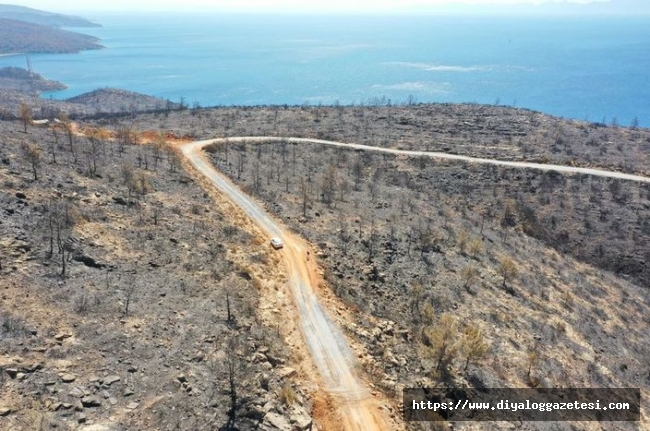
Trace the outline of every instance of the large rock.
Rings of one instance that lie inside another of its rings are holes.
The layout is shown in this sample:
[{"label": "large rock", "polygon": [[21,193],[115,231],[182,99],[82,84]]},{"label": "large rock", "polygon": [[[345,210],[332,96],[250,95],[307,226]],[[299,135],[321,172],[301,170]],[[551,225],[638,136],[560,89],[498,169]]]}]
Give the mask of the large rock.
[{"label": "large rock", "polygon": [[77,387],[74,387],[69,393],[69,395],[75,398],[81,398],[85,396],[86,394],[81,388]]},{"label": "large rock", "polygon": [[267,357],[263,353],[257,352],[250,358],[251,363],[252,362],[258,363],[261,362],[267,362]]},{"label": "large rock", "polygon": [[116,427],[112,425],[100,424],[94,424],[86,426],[85,427],[80,430],[82,431],[112,431],[117,429]]},{"label": "large rock", "polygon": [[116,197],[112,197],[112,200],[117,204],[121,205],[126,206],[129,204],[124,198],[117,196]]},{"label": "large rock", "polygon": [[64,374],[62,375],[61,376],[61,380],[65,383],[71,383],[75,381],[76,380],[76,376],[72,374]]},{"label": "large rock", "polygon": [[71,338],[72,336],[72,334],[64,332],[63,332],[56,334],[54,338],[58,341],[62,341],[67,338]]},{"label": "large rock", "polygon": [[263,409],[266,413],[277,411],[276,407],[275,406],[272,401],[268,401],[268,402],[264,404]]},{"label": "large rock", "polygon": [[245,417],[255,420],[260,421],[265,417],[266,413],[261,406],[256,405],[252,405],[247,408],[245,408],[241,414],[244,418]]},{"label": "large rock", "polygon": [[35,363],[31,364],[25,365],[22,367],[22,371],[27,373],[31,373],[35,372],[44,368],[44,365],[41,363]]},{"label": "large rock", "polygon": [[86,396],[81,399],[82,406],[86,408],[99,407],[101,406],[101,402],[99,398],[95,396]]},{"label": "large rock", "polygon": [[304,431],[311,430],[313,422],[311,417],[301,408],[293,412],[290,417],[290,421],[293,426],[294,430],[300,431]]},{"label": "large rock", "polygon": [[296,371],[294,368],[288,367],[283,367],[279,369],[278,370],[278,374],[281,378],[285,378],[292,377],[296,375]]},{"label": "large rock", "polygon": [[270,429],[276,429],[282,431],[292,431],[292,428],[288,420],[284,417],[278,414],[274,413],[267,413],[264,419],[264,423],[274,428]]},{"label": "large rock", "polygon": [[116,382],[120,381],[121,379],[119,376],[115,375],[110,375],[108,376],[103,378],[102,380],[102,384],[109,386]]},{"label": "large rock", "polygon": [[73,256],[73,260],[83,263],[86,266],[92,268],[98,269],[102,269],[106,267],[106,265],[98,262],[93,258],[87,255],[82,252],[78,252]]}]

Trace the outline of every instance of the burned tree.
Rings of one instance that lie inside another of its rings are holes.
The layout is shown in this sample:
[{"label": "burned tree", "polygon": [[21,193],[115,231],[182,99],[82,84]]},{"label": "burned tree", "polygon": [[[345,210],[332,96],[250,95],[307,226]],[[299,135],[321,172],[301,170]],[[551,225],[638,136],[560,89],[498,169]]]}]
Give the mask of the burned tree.
[{"label": "burned tree", "polygon": [[72,230],[78,222],[80,218],[79,211],[71,200],[58,197],[50,201],[46,209],[46,221],[49,237],[49,244],[48,257],[53,258],[55,245],[60,258],[61,268],[60,276],[65,276],[67,271],[67,262],[72,251],[70,240]]},{"label": "burned tree", "polygon": [[32,124],[33,119],[32,108],[25,103],[21,103],[18,110],[18,116],[22,122],[24,127],[24,133],[27,133],[27,126]]},{"label": "burned tree", "polygon": [[42,153],[41,149],[37,146],[33,144],[29,143],[24,143],[21,148],[24,157],[31,167],[32,172],[34,181],[38,181],[38,169],[40,166],[42,159]]}]

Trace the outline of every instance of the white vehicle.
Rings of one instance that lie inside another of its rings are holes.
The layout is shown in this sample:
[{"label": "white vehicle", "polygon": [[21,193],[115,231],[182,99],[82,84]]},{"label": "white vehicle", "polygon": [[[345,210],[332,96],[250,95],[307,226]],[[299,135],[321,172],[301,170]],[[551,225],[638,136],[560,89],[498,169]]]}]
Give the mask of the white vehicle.
[{"label": "white vehicle", "polygon": [[270,242],[271,244],[274,249],[279,250],[277,249],[282,249],[284,245],[283,244],[282,240],[279,238],[275,237],[270,240]]}]

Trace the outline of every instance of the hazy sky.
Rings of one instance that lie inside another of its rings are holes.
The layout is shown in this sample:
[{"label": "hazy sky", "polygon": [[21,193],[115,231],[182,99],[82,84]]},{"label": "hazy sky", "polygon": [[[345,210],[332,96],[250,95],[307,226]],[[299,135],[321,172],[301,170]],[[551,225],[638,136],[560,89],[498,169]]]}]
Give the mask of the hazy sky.
[{"label": "hazy sky", "polygon": [[[259,12],[270,11],[281,12],[285,11],[302,12],[351,12],[366,11],[383,12],[417,10],[433,10],[442,5],[446,6],[463,4],[476,6],[483,5],[509,5],[559,3],[605,3],[611,0],[181,0],[118,0],[89,2],[88,0],[59,0],[55,2],[48,0],[5,0],[6,3],[16,4],[56,12],[67,12],[131,10],[157,11],[170,10],[204,10],[255,11]],[[619,2],[641,1],[639,0],[612,0],[612,4]]]}]

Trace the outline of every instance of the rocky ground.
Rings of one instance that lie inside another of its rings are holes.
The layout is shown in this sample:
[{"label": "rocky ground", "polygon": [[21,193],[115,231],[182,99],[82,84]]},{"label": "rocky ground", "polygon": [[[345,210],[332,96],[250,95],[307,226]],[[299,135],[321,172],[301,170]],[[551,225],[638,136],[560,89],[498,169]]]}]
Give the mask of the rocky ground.
[{"label": "rocky ground", "polygon": [[[128,121],[136,129],[152,129],[192,135],[201,138],[237,136],[287,136],[320,138],[405,149],[429,150],[506,160],[537,161],[603,168],[645,174],[650,160],[650,133],[648,129],[628,128],[563,120],[526,110],[492,106],[443,104],[435,105],[360,107],[293,107],[224,108],[147,114]],[[552,173],[541,178],[524,176],[515,171],[489,169],[479,174],[486,182],[480,184],[480,189],[488,189],[490,184],[506,184],[508,198],[515,199],[526,217],[544,215],[544,223],[528,220],[520,226],[536,227],[527,230],[529,234],[577,258],[634,278],[643,285],[647,280],[648,243],[646,239],[648,215],[643,202],[648,187],[634,185],[630,188],[620,181],[594,181],[592,186],[586,187],[584,180],[567,182]],[[539,214],[530,214],[522,205],[530,207],[533,198],[542,191],[549,202],[543,205]],[[118,128],[125,122],[115,118],[98,121],[102,126]],[[516,191],[520,180],[526,181],[526,199],[518,199]],[[577,200],[566,209],[561,207],[571,195]],[[446,180],[446,187],[456,181],[459,173]],[[463,188],[474,187],[473,181],[466,181]],[[580,198],[574,193],[580,189]],[[517,135],[516,142],[509,139]],[[533,180],[541,186],[531,185]],[[601,202],[603,196],[611,197]]]},{"label": "rocky ground", "polygon": [[[308,146],[275,144],[248,146],[233,143],[211,149],[214,162],[284,222],[317,246],[330,289],[347,303],[356,320],[353,324],[335,311],[338,321],[361,346],[358,359],[376,387],[396,396],[407,385],[546,387],[573,385],[580,387],[617,386],[648,387],[645,333],[648,327],[647,248],[648,189],[643,185],[588,177],[524,171]],[[224,108],[138,117],[133,127],[193,132],[197,138],[262,135],[311,137],[411,149],[425,149],[512,160],[548,161],[645,173],[642,161],[648,157],[648,130],[562,120],[525,110],[469,105],[425,105],[408,107],[297,107]],[[442,359],[442,371],[436,355],[444,328],[458,341]],[[100,122],[111,128],[122,123],[113,120]],[[552,425],[558,429],[571,429],[572,424]],[[364,315],[384,323],[371,325]],[[517,146],[508,137],[517,136]]]},{"label": "rocky ground", "polygon": [[[72,143],[44,128],[30,128],[25,135],[17,122],[1,121],[0,126],[0,370],[0,430],[63,429],[114,430],[157,429],[307,429],[311,424],[310,389],[299,383],[302,370],[285,343],[289,326],[280,324],[282,304],[278,299],[282,284],[277,258],[216,195],[206,194],[182,168],[171,147],[133,145],[73,135]],[[275,300],[262,301],[272,291]]]},{"label": "rocky ground", "polygon": [[[26,102],[45,119],[53,116],[52,112],[65,112],[76,117],[96,115],[99,123],[107,126],[128,121],[140,130],[165,130],[183,128],[189,133],[206,137],[254,135],[306,137],[412,150],[437,151],[470,156],[600,168],[650,176],[650,129],[610,124],[563,119],[524,109],[501,106],[466,104],[432,104],[381,106],[310,106],[226,107],[206,109],[115,89],[102,89],[61,102],[31,98]],[[0,101],[0,111],[16,116],[20,98],[8,92]],[[141,111],[156,111],[145,115]]]},{"label": "rocky ground", "polygon": [[164,129],[181,125],[190,125],[194,133],[204,136],[231,136],[254,135],[308,137],[394,148],[445,152],[472,156],[602,168],[632,173],[649,174],[650,150],[650,129],[563,119],[524,109],[501,106],[468,104],[423,104],[415,105],[374,106],[228,107],[172,113],[168,115],[143,115],[134,120],[134,124],[143,129],[151,128]]},{"label": "rocky ground", "polygon": [[[338,322],[367,348],[359,361],[378,387],[397,397],[403,387],[435,386],[452,387],[648,387],[650,380],[644,358],[650,353],[650,345],[644,334],[649,329],[646,243],[643,222],[650,213],[648,189],[636,184],[620,185],[630,194],[624,203],[616,198],[619,189],[606,180],[438,161],[304,144],[266,144],[244,145],[231,143],[210,148],[213,163],[293,229],[315,244],[329,287],[357,313],[354,324],[341,318]],[[603,271],[612,262],[599,261],[607,249],[618,253],[617,261],[630,278]],[[594,258],[594,266],[582,264],[571,257],[571,252]],[[442,333],[449,337],[446,353],[439,357]],[[363,316],[378,318],[382,324],[374,325]],[[628,266],[621,264],[629,256]],[[530,429],[547,429],[537,425]]]},{"label": "rocky ground", "polygon": [[[74,385],[103,402],[101,407],[84,407],[85,421],[103,425],[195,429],[200,417],[212,428],[228,423],[227,409],[211,407],[210,377],[218,379],[222,403],[228,400],[224,353],[235,351],[247,378],[242,387],[255,396],[242,402],[242,427],[306,424],[313,405],[315,414],[328,402],[315,403],[307,378],[311,371],[294,354],[300,343],[285,330],[286,296],[273,254],[258,252],[262,240],[215,195],[205,195],[161,145],[162,140],[261,135],[323,138],[408,149],[424,149],[504,159],[542,161],[647,173],[649,130],[558,119],[525,110],[473,104],[355,107],[239,107],[158,111],[146,114],[127,113],[84,119],[77,131],[115,141],[98,147],[95,138],[69,144],[65,132],[31,128],[26,136],[17,122],[3,122],[1,177],[8,222],[1,224],[4,252],[2,290],[4,367],[12,370],[2,381],[11,390],[2,402],[5,422],[24,427],[29,415],[79,428],[77,415],[65,416]],[[572,176],[291,144],[229,145],[211,148],[213,162],[286,224],[314,244],[328,285],[320,286],[334,318],[345,328],[369,385],[399,402],[402,386],[487,387],[641,387],[647,397],[649,302],[647,281],[649,192],[646,186],[583,176]],[[83,216],[60,247],[51,232],[49,202],[55,198],[67,201],[72,192]],[[228,322],[225,295],[234,281],[242,297],[231,297],[237,325]],[[547,429],[615,429],[606,424],[546,424]],[[25,142],[39,146],[43,152],[35,174]],[[455,423],[453,429],[494,429],[487,424]],[[144,395],[124,397],[135,378]],[[216,341],[207,343],[203,328],[215,326]],[[47,381],[55,381],[56,395],[44,395]],[[42,397],[62,405],[50,413]],[[62,374],[74,374],[75,382],[63,383]],[[108,385],[103,379],[116,375],[121,380]],[[195,361],[195,351],[203,352],[204,359]],[[64,260],[69,272],[60,277]]]}]

